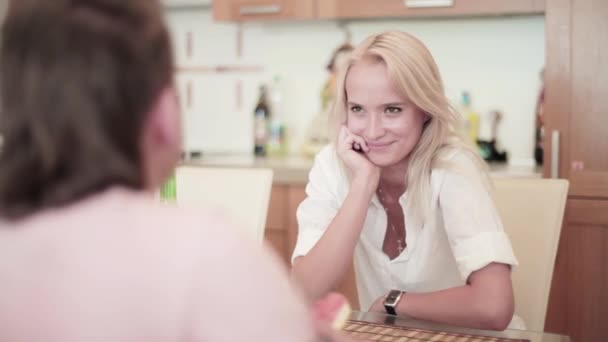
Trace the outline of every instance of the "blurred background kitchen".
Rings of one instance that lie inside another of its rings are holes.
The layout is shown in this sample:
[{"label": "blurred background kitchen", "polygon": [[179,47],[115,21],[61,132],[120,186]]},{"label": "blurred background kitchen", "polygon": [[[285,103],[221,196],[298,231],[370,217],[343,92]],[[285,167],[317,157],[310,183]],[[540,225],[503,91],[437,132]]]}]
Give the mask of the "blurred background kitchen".
[{"label": "blurred background kitchen", "polygon": [[206,157],[221,156],[252,155],[254,150],[255,110],[260,98],[260,87],[265,85],[267,93],[266,101],[270,111],[265,136],[268,157],[312,157],[319,145],[315,135],[324,125],[318,121],[326,116],[327,103],[325,87],[331,75],[327,67],[336,49],[345,44],[355,45],[370,34],[392,29],[404,30],[420,38],[429,48],[436,59],[445,82],[446,91],[454,106],[463,112],[469,126],[468,134],[472,141],[480,140],[479,151],[486,159],[503,161],[514,170],[532,175],[541,175],[534,158],[536,110],[541,84],[540,73],[545,63],[545,19],[542,10],[532,5],[488,9],[480,13],[450,12],[440,7],[439,12],[394,19],[380,9],[372,14],[363,1],[357,1],[360,11],[340,13],[340,5],[316,4],[311,1],[247,2],[215,1],[215,16],[211,0],[165,0],[167,17],[174,40],[180,97],[184,111],[185,149],[187,153],[200,152]]},{"label": "blurred background kitchen", "polygon": [[[570,182],[546,315],[545,331],[569,335],[574,342],[606,341],[608,306],[608,52],[608,1],[601,0],[213,0],[163,0],[175,48],[179,94],[183,112],[185,165],[232,167],[236,166],[271,168],[274,173],[263,237],[288,265],[297,234],[296,209],[304,197],[308,171],[315,151],[324,143],[323,129],[330,97],[331,72],[328,67],[335,52],[347,44],[355,45],[369,34],[391,29],[403,30],[420,38],[431,50],[442,74],[448,96],[467,121],[466,133],[484,158],[489,159],[493,177],[562,178]],[[351,295],[355,292],[352,281],[339,290]],[[529,204],[541,212],[545,206],[542,200]],[[248,189],[231,189],[240,198]],[[6,1],[0,0],[0,16],[5,10]],[[266,96],[260,102],[262,88]]]}]

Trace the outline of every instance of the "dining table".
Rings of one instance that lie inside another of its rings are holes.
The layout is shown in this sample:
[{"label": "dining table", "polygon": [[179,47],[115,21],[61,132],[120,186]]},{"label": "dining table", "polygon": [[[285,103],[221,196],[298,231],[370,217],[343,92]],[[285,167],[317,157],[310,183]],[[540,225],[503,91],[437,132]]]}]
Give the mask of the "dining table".
[{"label": "dining table", "polygon": [[570,337],[552,333],[524,330],[512,330],[496,331],[465,328],[424,321],[404,316],[397,316],[374,312],[353,311],[343,328],[346,334],[365,341],[406,342],[424,342],[428,341],[443,342],[570,342]]}]

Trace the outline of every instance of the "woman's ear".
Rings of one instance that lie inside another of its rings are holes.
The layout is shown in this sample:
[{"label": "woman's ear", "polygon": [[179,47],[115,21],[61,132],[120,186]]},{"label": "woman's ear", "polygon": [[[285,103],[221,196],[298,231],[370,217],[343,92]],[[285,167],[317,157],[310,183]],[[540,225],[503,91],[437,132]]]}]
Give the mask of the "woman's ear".
[{"label": "woman's ear", "polygon": [[181,147],[182,136],[181,117],[176,91],[173,86],[169,86],[162,90],[148,114],[148,127],[154,142],[158,147],[168,145]]}]

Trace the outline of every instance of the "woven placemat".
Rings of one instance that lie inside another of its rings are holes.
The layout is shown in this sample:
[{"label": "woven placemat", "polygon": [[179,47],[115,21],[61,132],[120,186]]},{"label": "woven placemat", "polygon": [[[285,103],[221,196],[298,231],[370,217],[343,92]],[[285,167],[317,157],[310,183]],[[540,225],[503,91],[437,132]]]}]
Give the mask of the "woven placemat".
[{"label": "woven placemat", "polygon": [[503,338],[499,337],[483,336],[460,334],[419,329],[401,327],[378,324],[360,321],[351,320],[346,323],[344,330],[350,335],[364,340],[390,342],[424,342],[428,341],[441,342],[531,342],[528,340]]}]

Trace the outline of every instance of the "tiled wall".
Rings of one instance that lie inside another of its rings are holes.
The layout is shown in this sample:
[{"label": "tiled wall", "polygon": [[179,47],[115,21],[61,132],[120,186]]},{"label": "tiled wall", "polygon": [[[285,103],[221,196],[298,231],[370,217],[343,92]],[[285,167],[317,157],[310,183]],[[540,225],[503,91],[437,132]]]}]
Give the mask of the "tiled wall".
[{"label": "tiled wall", "polygon": [[[187,149],[200,149],[207,153],[220,152],[249,153],[252,149],[252,132],[253,112],[260,83],[270,81],[275,74],[281,76],[285,97],[285,111],[277,115],[288,125],[291,151],[297,152],[303,140],[307,126],[320,107],[320,90],[327,75],[324,68],[332,51],[346,39],[344,32],[335,21],[236,24],[228,23],[214,23],[209,9],[172,9],[166,14],[174,39],[177,62],[180,69],[178,80],[184,106],[186,142]],[[474,105],[482,114],[493,109],[501,110],[505,115],[499,130],[499,140],[510,154],[512,164],[532,163],[535,102],[540,84],[539,73],[543,66],[545,57],[544,34],[544,16],[508,17],[450,19],[352,21],[345,24],[356,44],[369,34],[390,29],[398,29],[414,34],[426,43],[436,59],[445,80],[448,96],[457,103],[461,90],[471,91]]]}]

